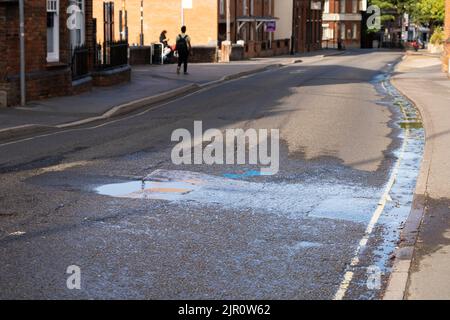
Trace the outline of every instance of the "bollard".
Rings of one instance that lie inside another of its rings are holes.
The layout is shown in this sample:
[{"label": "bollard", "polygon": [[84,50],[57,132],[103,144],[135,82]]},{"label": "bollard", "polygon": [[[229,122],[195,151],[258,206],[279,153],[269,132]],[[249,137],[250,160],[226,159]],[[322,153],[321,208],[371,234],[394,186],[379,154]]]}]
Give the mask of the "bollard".
[{"label": "bollard", "polygon": [[232,46],[230,41],[223,41],[222,44],[221,49],[221,53],[220,62],[230,62],[230,58],[231,54]]}]

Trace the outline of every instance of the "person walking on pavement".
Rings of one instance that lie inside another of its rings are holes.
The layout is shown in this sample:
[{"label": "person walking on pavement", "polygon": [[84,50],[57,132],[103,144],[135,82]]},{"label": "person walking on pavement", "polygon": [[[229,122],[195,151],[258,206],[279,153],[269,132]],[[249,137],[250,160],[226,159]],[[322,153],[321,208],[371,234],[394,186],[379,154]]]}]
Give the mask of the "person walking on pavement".
[{"label": "person walking on pavement", "polygon": [[177,36],[176,41],[176,50],[178,53],[178,61],[177,74],[181,73],[180,72],[181,66],[183,63],[184,67],[184,74],[188,74],[187,70],[188,66],[188,60],[189,54],[191,50],[191,41],[190,37],[186,34],[186,26],[181,27],[181,34]]}]

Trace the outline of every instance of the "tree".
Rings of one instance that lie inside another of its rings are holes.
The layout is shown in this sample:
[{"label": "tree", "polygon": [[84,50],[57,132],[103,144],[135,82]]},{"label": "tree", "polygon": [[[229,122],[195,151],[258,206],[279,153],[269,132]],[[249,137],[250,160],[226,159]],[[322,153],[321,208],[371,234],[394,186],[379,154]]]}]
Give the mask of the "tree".
[{"label": "tree", "polygon": [[445,0],[370,0],[370,4],[380,7],[382,11],[382,15],[381,17],[382,21],[387,21],[393,18],[392,14],[388,13],[395,11],[398,13],[408,13],[416,23],[425,24],[432,26],[438,26],[443,24],[445,13]]},{"label": "tree", "polygon": [[443,24],[445,15],[445,0],[419,0],[416,4],[413,13],[414,18],[416,22],[424,24],[428,24],[431,26],[438,26]]}]

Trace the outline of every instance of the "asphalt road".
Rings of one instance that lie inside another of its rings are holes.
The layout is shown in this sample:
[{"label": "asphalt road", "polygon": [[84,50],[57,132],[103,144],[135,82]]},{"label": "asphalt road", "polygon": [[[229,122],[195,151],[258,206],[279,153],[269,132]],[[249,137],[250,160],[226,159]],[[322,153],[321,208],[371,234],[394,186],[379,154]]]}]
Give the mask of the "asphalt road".
[{"label": "asphalt road", "polygon": [[[341,56],[329,57],[317,62],[284,67],[222,84],[163,105],[107,122],[0,144],[0,298],[117,299],[122,298],[172,299],[332,299],[336,297],[348,299],[374,299],[379,297],[389,272],[389,257],[398,238],[397,231],[403,220],[384,213],[367,233],[397,162],[404,138],[396,123],[402,116],[373,82],[376,77],[389,71],[402,54],[394,52],[353,51]],[[173,165],[171,159],[171,134],[177,128],[192,130],[194,120],[203,120],[203,129],[250,128],[280,129],[280,172],[274,176],[257,176],[245,174],[259,168],[254,165]],[[200,181],[198,190],[166,199],[146,199],[100,195],[94,191],[102,185],[138,181],[151,174],[178,181]],[[81,290],[68,290],[66,268],[71,265],[79,266],[81,271]],[[403,197],[392,208],[408,208],[416,174],[412,167]]]}]

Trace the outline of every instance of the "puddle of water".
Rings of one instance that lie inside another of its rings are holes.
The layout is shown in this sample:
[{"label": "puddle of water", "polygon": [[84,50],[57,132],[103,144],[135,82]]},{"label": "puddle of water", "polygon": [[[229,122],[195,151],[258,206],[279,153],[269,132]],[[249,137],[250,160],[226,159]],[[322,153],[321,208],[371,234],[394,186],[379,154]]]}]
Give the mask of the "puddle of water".
[{"label": "puddle of water", "polygon": [[[381,193],[381,189],[368,187],[343,185],[338,181],[325,182],[306,184],[293,184],[266,182],[254,182],[209,175],[197,172],[170,170],[156,170],[141,181],[133,181],[124,183],[104,185],[95,189],[96,193],[116,197],[142,199],[166,200],[179,202],[193,201],[205,205],[219,205],[228,210],[250,209],[292,217],[299,217],[325,218],[363,223],[367,223],[376,205]],[[353,203],[358,200],[358,206],[345,206],[342,204]],[[244,174],[251,175],[257,171],[250,171]],[[333,199],[335,206],[331,204],[329,199]]]},{"label": "puddle of water", "polygon": [[176,200],[182,196],[187,194],[196,189],[196,185],[191,181],[150,181],[142,180],[140,181],[134,181],[122,183],[110,184],[101,186],[95,189],[96,192],[100,194],[115,197],[145,199]]}]

